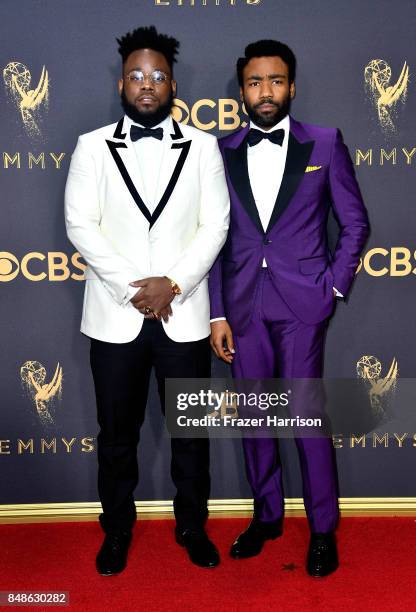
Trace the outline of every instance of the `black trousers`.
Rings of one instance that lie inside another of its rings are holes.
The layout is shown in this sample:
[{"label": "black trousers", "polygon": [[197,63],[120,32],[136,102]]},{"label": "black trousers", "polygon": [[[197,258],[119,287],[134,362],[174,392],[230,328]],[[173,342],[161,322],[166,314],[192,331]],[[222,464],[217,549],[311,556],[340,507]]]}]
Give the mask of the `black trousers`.
[{"label": "black trousers", "polygon": [[[133,342],[117,344],[91,339],[90,359],[96,394],[98,421],[100,428],[97,440],[98,460],[98,486],[103,512],[100,516],[101,525],[106,533],[130,530],[136,518],[134,495],[139,476],[137,456],[137,449],[147,401],[151,368],[155,369],[162,409],[164,411],[165,378],[198,378],[210,377],[210,348],[208,338],[193,342],[176,343],[167,336],[160,322],[145,318],[140,334]],[[209,461],[209,439],[172,439],[171,475],[177,491],[174,501],[175,518],[179,529],[197,529],[202,527],[207,517],[207,502],[210,490]]]}]

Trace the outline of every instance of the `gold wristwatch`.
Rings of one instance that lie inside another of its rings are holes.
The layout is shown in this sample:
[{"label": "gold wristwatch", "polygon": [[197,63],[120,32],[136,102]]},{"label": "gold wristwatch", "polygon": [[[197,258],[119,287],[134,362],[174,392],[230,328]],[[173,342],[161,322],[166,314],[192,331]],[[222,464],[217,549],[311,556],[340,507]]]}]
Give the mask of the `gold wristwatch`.
[{"label": "gold wristwatch", "polygon": [[164,277],[169,281],[171,285],[172,293],[175,295],[180,295],[182,292],[180,288],[175,281],[170,278],[166,276]]}]

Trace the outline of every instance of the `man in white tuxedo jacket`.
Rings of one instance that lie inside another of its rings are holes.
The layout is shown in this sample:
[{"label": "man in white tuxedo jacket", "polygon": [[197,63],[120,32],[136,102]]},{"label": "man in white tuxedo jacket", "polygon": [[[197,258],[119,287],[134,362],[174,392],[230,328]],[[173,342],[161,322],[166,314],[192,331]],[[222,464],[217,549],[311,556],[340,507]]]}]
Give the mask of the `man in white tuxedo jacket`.
[{"label": "man in white tuxedo jacket", "polygon": [[[229,220],[229,200],[221,157],[214,137],[189,126],[180,125],[169,115],[177,88],[171,72],[179,44],[175,39],[158,33],[153,27],[136,29],[118,41],[123,63],[122,77],[118,84],[125,115],[119,122],[80,136],[72,158],[65,192],[65,214],[68,237],[87,262],[86,279],[81,331],[91,338],[91,364],[95,387],[100,431],[98,437],[98,487],[103,510],[99,520],[106,535],[96,561],[98,572],[104,575],[116,574],[124,569],[136,514],[133,495],[138,481],[137,447],[147,399],[150,373],[154,366],[163,410],[165,378],[210,377],[208,273],[226,239]],[[204,567],[212,567],[220,563],[217,550],[204,531],[210,485],[209,472],[209,444],[207,439],[172,439],[172,477],[177,489],[174,503],[177,542],[186,548],[192,562]]]}]

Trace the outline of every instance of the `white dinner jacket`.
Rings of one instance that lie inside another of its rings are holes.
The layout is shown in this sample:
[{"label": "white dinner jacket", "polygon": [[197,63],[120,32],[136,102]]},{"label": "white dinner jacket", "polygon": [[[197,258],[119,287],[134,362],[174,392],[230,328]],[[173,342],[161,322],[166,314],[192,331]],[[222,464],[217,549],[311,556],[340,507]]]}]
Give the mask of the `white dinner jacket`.
[{"label": "white dinner jacket", "polygon": [[181,125],[170,119],[170,137],[158,183],[157,205],[152,215],[139,194],[143,192],[136,155],[122,118],[119,122],[80,136],[72,157],[65,192],[65,218],[68,236],[87,263],[81,331],[90,337],[109,342],[122,343],[132,341],[140,332],[144,317],[130,302],[127,293],[130,282],[152,276],[169,276],[181,287],[182,294],[174,298],[171,305],[173,314],[164,328],[169,337],[177,342],[194,341],[207,337],[210,332],[209,314],[208,273],[226,239],[229,221],[229,199],[222,160],[215,137],[190,126]]}]

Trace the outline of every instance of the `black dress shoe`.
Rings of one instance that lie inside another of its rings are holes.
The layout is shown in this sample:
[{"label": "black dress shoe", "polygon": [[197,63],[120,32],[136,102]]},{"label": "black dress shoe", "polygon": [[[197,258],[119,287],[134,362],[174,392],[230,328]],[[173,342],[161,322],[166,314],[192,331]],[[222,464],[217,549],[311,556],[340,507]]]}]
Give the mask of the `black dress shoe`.
[{"label": "black dress shoe", "polygon": [[186,548],[190,559],[194,564],[201,567],[210,568],[216,567],[220,563],[220,559],[218,551],[214,544],[209,539],[207,535],[203,529],[199,530],[193,530],[189,529],[182,531],[176,529],[175,532],[177,543]]},{"label": "black dress shoe", "polygon": [[100,550],[96,558],[96,566],[99,574],[107,576],[120,573],[126,566],[128,551],[132,536],[131,537],[131,532],[121,532],[123,533],[111,534],[107,534]]},{"label": "black dress shoe", "polygon": [[336,543],[334,534],[331,532],[329,533],[312,533],[311,536],[307,559],[306,569],[309,574],[314,577],[324,577],[335,571],[338,567],[338,559]]},{"label": "black dress shoe", "polygon": [[229,555],[235,559],[240,559],[249,558],[258,555],[261,551],[266,540],[274,540],[282,534],[282,524],[281,520],[268,523],[253,519],[246,531],[239,535],[231,547]]}]

